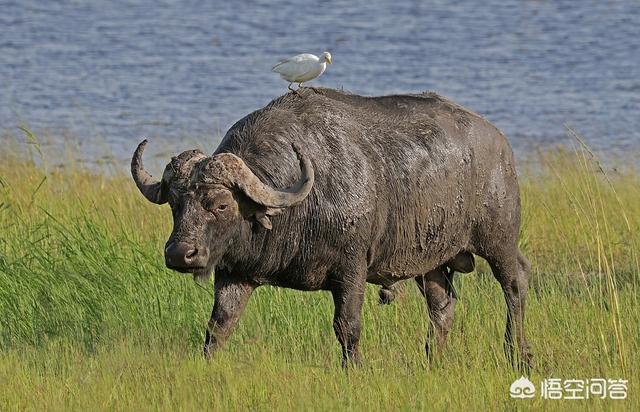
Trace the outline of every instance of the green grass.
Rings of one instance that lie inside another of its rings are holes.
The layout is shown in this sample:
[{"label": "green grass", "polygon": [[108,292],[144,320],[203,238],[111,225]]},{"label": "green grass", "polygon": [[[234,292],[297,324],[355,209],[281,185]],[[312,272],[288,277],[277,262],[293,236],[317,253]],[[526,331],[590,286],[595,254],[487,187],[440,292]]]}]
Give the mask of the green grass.
[{"label": "green grass", "polygon": [[581,401],[509,400],[508,387],[520,374],[508,365],[501,349],[505,312],[501,291],[483,263],[476,273],[456,277],[459,299],[455,324],[447,349],[430,365],[422,354],[427,325],[426,307],[413,284],[407,283],[393,306],[377,305],[377,288],[369,287],[363,315],[362,348],[364,367],[344,373],[340,368],[340,351],[331,326],[332,306],[330,296],[324,292],[308,293],[265,287],[257,290],[228,345],[209,363],[200,357],[203,332],[212,306],[212,285],[196,285],[190,277],[171,272],[163,266],[162,248],[170,229],[170,208],[151,205],[139,194],[128,176],[96,174],[77,166],[63,170],[38,166],[18,155],[0,155],[0,410],[145,410],[246,409],[467,410],[535,408],[556,409],[639,409],[640,283],[640,175],[637,170],[602,172],[598,162],[586,151],[559,151],[537,157],[536,166],[522,172],[523,220],[521,246],[534,265],[525,326],[536,357],[531,379],[537,385],[543,378],[624,378],[629,380],[628,401],[595,400]]}]

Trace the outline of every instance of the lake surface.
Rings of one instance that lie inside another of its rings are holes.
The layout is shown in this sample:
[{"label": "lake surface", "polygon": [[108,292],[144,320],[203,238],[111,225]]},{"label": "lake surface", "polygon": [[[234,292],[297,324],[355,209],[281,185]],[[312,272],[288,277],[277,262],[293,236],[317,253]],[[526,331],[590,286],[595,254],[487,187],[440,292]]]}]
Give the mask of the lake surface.
[{"label": "lake surface", "polygon": [[332,52],[334,63],[315,84],[370,95],[434,90],[486,116],[505,132],[518,152],[568,141],[565,124],[581,134],[591,146],[602,153],[637,153],[640,148],[640,1],[421,1],[403,2],[388,0],[310,2],[307,6],[288,0],[238,2],[154,1],[0,1],[0,129],[3,135],[23,136],[16,126],[25,124],[49,144],[59,146],[71,142],[83,157],[96,158],[107,152],[124,162],[143,135],[164,142],[153,150],[175,151],[190,148],[195,140],[210,153],[226,130],[238,119],[286,91],[286,83],[270,70],[275,62],[300,52],[320,53],[326,49]]}]

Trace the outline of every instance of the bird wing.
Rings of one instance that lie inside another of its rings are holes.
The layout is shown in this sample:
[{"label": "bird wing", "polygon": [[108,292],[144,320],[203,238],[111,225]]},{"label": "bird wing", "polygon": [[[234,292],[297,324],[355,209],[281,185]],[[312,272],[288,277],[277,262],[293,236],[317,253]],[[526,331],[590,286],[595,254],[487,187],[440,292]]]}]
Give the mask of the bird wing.
[{"label": "bird wing", "polygon": [[[292,73],[293,68],[299,68],[296,70],[301,70],[299,74],[303,74],[310,70],[313,66],[313,64],[319,61],[318,57],[312,54],[304,53],[295,56],[281,61],[272,68],[272,71],[277,73],[286,74]],[[286,69],[286,72],[282,71]]]},{"label": "bird wing", "polygon": [[283,78],[289,81],[299,81],[296,79],[304,78],[308,74],[314,70],[317,63],[310,62],[306,62],[299,64],[294,63],[290,62],[287,62],[280,65],[272,71],[280,74]]}]

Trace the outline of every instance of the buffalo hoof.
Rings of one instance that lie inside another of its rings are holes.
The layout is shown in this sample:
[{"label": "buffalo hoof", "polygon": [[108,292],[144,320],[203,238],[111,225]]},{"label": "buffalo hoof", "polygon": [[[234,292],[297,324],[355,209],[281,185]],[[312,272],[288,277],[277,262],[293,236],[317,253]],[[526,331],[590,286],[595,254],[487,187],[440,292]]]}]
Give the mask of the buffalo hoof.
[{"label": "buffalo hoof", "polygon": [[211,347],[205,346],[203,350],[203,355],[206,360],[211,360],[213,356],[213,351]]},{"label": "buffalo hoof", "polygon": [[379,294],[379,303],[384,305],[388,304],[391,304],[395,299],[395,291],[390,288],[384,287],[380,289]]},{"label": "buffalo hoof", "polygon": [[521,373],[526,375],[531,373],[534,366],[534,356],[528,344],[518,352],[516,348],[513,344],[505,343],[504,346],[505,354],[508,362],[517,370]]}]

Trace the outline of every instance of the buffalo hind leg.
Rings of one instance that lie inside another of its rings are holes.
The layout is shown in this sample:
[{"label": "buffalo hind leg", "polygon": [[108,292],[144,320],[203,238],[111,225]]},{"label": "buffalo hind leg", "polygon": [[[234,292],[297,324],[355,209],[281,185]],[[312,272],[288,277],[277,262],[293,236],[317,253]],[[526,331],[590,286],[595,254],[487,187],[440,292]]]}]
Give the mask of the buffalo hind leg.
[{"label": "buffalo hind leg", "polygon": [[425,346],[425,350],[428,358],[432,358],[432,352],[430,347],[430,343],[433,339],[434,332],[438,351],[442,350],[446,342],[449,333],[453,324],[455,304],[457,299],[453,285],[453,271],[449,272],[445,266],[441,267],[415,278],[419,288],[427,303],[431,326],[428,330],[428,338]]},{"label": "buffalo hind leg", "polygon": [[[507,307],[505,335],[505,353],[508,359],[512,364],[516,364],[525,371],[531,366],[532,354],[530,346],[526,339],[524,329],[525,307],[529,276],[530,264],[524,255],[516,248],[515,253],[501,254],[501,258],[488,260],[494,275],[502,287]],[[514,353],[516,349],[514,345],[514,334],[519,350],[518,359],[514,359]]]},{"label": "buffalo hind leg", "polygon": [[359,343],[361,327],[361,315],[365,292],[365,282],[354,282],[346,281],[331,290],[334,302],[335,308],[333,325],[336,336],[342,348],[342,367],[346,369],[351,363],[355,366],[359,366],[361,362],[359,347]]},{"label": "buffalo hind leg", "polygon": [[204,346],[204,354],[205,358],[209,359],[213,356],[214,352],[222,347],[237,323],[255,287],[251,284],[234,281],[222,274],[216,274],[215,283],[215,293],[213,310],[206,330],[206,334]]}]

